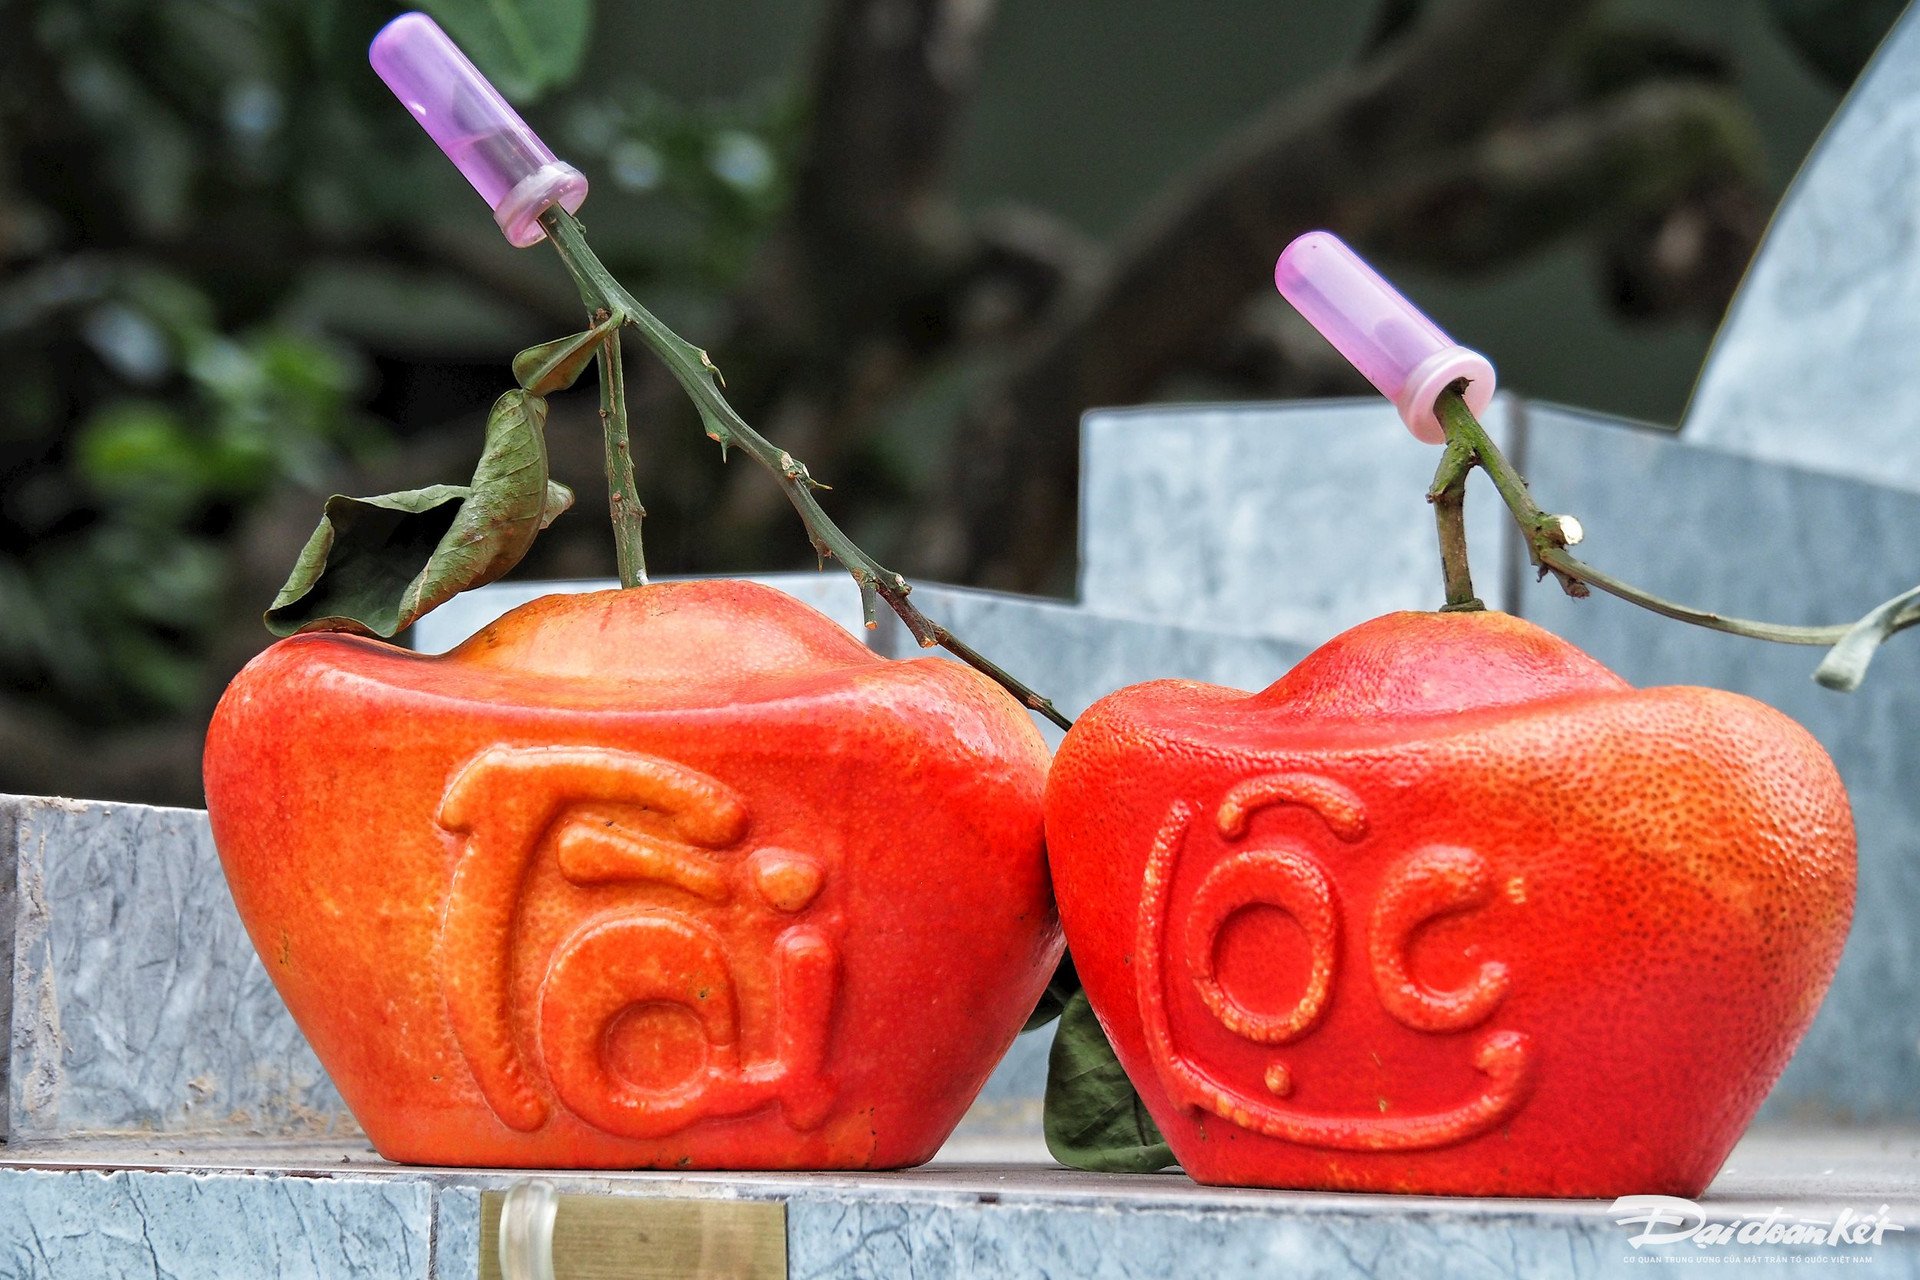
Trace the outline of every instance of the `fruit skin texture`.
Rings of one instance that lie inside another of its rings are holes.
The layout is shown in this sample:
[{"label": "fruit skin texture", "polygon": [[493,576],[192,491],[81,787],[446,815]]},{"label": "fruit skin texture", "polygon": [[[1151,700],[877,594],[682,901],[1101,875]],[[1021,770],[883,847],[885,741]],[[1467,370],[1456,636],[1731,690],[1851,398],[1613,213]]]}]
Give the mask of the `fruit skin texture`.
[{"label": "fruit skin texture", "polygon": [[1109,694],[1076,723],[1057,753],[1046,797],[1049,853],[1067,941],[1095,1012],[1179,1162],[1200,1183],[1439,1194],[1610,1197],[1634,1192],[1697,1196],[1716,1172],[1799,1042],[1832,978],[1850,923],[1855,884],[1854,831],[1843,787],[1825,751],[1796,723],[1755,700],[1700,687],[1635,690],[1574,647],[1510,615],[1461,613],[1386,615],[1340,635],[1257,695],[1184,680],[1147,683]]},{"label": "fruit skin texture", "polygon": [[882,660],[805,604],[749,582],[704,581],[535,600],[440,658],[339,634],[307,634],[274,644],[238,675],[215,713],[203,765],[214,834],[240,913],[281,994],[376,1149],[394,1161],[487,1167],[895,1168],[926,1161],[947,1136],[1019,1029],[1061,952],[1041,841],[1046,749],[1024,711],[982,676],[953,662]]}]

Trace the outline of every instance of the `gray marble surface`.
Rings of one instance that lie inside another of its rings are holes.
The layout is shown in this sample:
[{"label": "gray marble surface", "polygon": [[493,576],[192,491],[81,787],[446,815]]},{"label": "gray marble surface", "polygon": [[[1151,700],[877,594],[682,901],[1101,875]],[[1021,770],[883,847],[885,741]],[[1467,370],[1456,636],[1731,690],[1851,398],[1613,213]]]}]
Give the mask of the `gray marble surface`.
[{"label": "gray marble surface", "polygon": [[12,1046],[15,931],[17,913],[16,878],[19,861],[16,834],[20,806],[0,798],[0,1142],[6,1139],[9,1123],[13,1058]]},{"label": "gray marble surface", "polygon": [[173,1280],[388,1280],[429,1280],[434,1187],[422,1180],[388,1178],[338,1179],[242,1174],[141,1171],[101,1172],[10,1169],[0,1172],[0,1276],[8,1280],[120,1280],[127,1277],[167,1277]]},{"label": "gray marble surface", "polygon": [[1019,1036],[999,1063],[957,1129],[953,1150],[979,1138],[995,1139],[1040,1133],[1043,1099],[1054,1028],[1051,1024]]},{"label": "gray marble surface", "polygon": [[472,1280],[480,1274],[480,1192],[472,1187],[447,1186],[441,1188],[435,1200],[433,1232],[433,1280]]},{"label": "gray marble surface", "polygon": [[[1293,1217],[1267,1216],[1253,1223],[1240,1215],[1122,1207],[1002,1207],[966,1212],[950,1206],[889,1203],[816,1203],[798,1199],[790,1204],[790,1275],[796,1280],[997,1280],[1001,1277],[1075,1277],[1087,1280],[1159,1280],[1164,1277],[1211,1277],[1228,1280],[1291,1276],[1336,1277],[1413,1277],[1518,1280],[1631,1273],[1622,1231],[1611,1224],[1572,1220],[1513,1221],[1492,1232],[1444,1217],[1379,1216],[1355,1213]],[[1890,1259],[1885,1274],[1913,1275],[1911,1258]]]},{"label": "gray marble surface", "polygon": [[[1092,1175],[1029,1163],[948,1164],[891,1174],[541,1173],[563,1194],[775,1200],[787,1203],[789,1264],[794,1277],[1034,1277],[1139,1280],[1149,1277],[1578,1277],[1632,1274],[1650,1261],[1701,1262],[1760,1256],[1778,1259],[1740,1267],[1740,1274],[1796,1275],[1821,1262],[1872,1266],[1871,1275],[1920,1276],[1920,1133],[1772,1129],[1749,1134],[1700,1204],[1715,1222],[1750,1220],[1778,1210],[1788,1221],[1881,1210],[1910,1229],[1889,1233],[1879,1248],[1707,1250],[1687,1243],[1635,1252],[1607,1202],[1447,1199],[1199,1187],[1181,1175]],[[477,1268],[481,1189],[506,1189],[527,1175],[508,1171],[435,1170],[387,1165],[347,1143],[205,1148],[52,1143],[0,1149],[0,1276],[75,1276],[176,1275],[472,1276]],[[143,1253],[142,1212],[153,1231],[162,1214],[176,1217]],[[148,1170],[105,1176],[78,1168],[90,1162]],[[93,1241],[75,1230],[76,1208],[99,1228]],[[246,1222],[254,1238],[235,1243],[233,1221]]]},{"label": "gray marble surface", "polygon": [[[1396,609],[1432,609],[1441,603],[1438,553],[1432,518],[1422,499],[1441,453],[1411,436],[1388,403],[1378,398],[1219,407],[1160,407],[1088,413],[1083,423],[1079,602],[1095,612],[1170,621],[1183,626],[1255,632],[1317,643],[1367,618]],[[1477,473],[1469,483],[1469,539],[1485,578],[1475,584],[1489,601],[1498,590],[1507,525],[1486,477]],[[1511,400],[1498,397],[1485,423],[1503,449],[1509,448]]]},{"label": "gray marble surface", "polygon": [[[1131,683],[1160,678],[1200,679],[1250,689],[1263,688],[1285,673],[1311,646],[1289,637],[1260,634],[1253,630],[1209,629],[1151,618],[1118,616],[1099,608],[1060,601],[920,583],[912,593],[915,604],[1055,704],[1071,720],[1103,695]],[[923,654],[897,619],[884,617],[873,642],[879,652],[897,658]],[[1035,718],[1050,743],[1057,743],[1061,733],[1051,724]]]},{"label": "gray marble surface", "polygon": [[1883,484],[1920,488],[1920,276],[1920,10],[1910,8],[1857,84],[1783,201],[1716,342],[1685,419],[1686,438],[1746,456],[1813,467]]},{"label": "gray marble surface", "polygon": [[[1573,601],[1548,582],[1526,587],[1518,611],[1573,641],[1638,685],[1699,684],[1734,690],[1766,701],[1803,723],[1833,755],[1852,800],[1859,838],[1859,897],[1851,938],[1822,1013],[1768,1103],[1768,1114],[1826,1114],[1863,1122],[1920,1115],[1920,824],[1920,635],[1897,636],[1876,657],[1863,689],[1848,695],[1824,690],[1809,679],[1823,650],[1766,644],[1678,624],[1605,596]],[[1588,534],[1578,551],[1587,562],[1654,593],[1722,613],[1794,623],[1848,622],[1914,582],[1914,532],[1920,529],[1920,494],[1760,462],[1564,410],[1533,405],[1528,412],[1529,479],[1543,504],[1578,515]]]},{"label": "gray marble surface", "polygon": [[245,935],[218,865],[204,812],[92,802],[3,798],[1,831],[12,835],[0,858],[17,869],[17,890],[7,915],[13,938],[6,1135],[13,1139],[114,1131],[324,1133],[353,1129],[344,1107],[285,1010]]}]

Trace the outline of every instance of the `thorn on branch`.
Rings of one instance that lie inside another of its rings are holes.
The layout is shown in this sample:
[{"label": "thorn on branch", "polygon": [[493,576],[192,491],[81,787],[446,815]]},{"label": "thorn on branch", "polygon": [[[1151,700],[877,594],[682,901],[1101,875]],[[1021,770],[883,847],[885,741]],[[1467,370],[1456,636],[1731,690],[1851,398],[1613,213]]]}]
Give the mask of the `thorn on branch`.
[{"label": "thorn on branch", "polygon": [[1591,591],[1585,582],[1561,569],[1536,560],[1537,576],[1535,581],[1542,581],[1551,573],[1567,595],[1573,598],[1587,598]]},{"label": "thorn on branch", "polygon": [[829,491],[833,487],[813,478],[805,464],[792,457],[789,453],[783,451],[779,454],[778,467],[781,475],[788,480],[797,482],[810,490]]}]

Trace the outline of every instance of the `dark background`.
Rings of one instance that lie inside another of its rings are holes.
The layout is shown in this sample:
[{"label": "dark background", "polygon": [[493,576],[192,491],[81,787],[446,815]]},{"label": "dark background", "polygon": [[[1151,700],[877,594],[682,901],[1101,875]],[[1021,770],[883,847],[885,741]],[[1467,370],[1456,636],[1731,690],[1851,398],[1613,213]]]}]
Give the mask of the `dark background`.
[{"label": "dark background", "polygon": [[[1270,291],[1271,259],[1297,231],[1329,225],[1373,257],[1459,338],[1493,355],[1506,385],[1548,398],[1672,424],[1773,205],[1901,5],[1890,0],[1374,0],[620,0],[445,0],[428,6],[594,186],[582,216],[601,255],[667,321],[712,351],[743,414],[835,487],[822,500],[861,543],[907,573],[1026,591],[1070,588],[1076,416],[1091,404],[1343,394],[1364,388]],[[509,249],[481,204],[366,67],[365,43],[396,8],[353,0],[0,0],[0,789],[197,803],[199,733],[222,685],[268,638],[257,624],[326,494],[465,480],[513,351],[581,327],[578,300],[547,248]],[[652,569],[665,573],[797,567],[812,556],[779,491],[744,458],[723,467],[677,391],[630,345],[636,439]],[[613,569],[592,393],[557,398],[549,431],[556,475],[581,496],[519,571],[524,576],[606,576]]]}]

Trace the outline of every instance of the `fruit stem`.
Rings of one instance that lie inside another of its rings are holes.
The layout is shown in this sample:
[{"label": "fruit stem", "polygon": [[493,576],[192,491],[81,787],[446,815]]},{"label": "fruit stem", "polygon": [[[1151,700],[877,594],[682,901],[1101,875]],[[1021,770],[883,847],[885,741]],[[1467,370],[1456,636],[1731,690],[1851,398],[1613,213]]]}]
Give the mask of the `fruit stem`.
[{"label": "fruit stem", "polygon": [[1446,597],[1443,611],[1476,611],[1485,609],[1483,602],[1475,595],[1471,579],[1464,515],[1465,484],[1476,461],[1474,450],[1459,440],[1448,440],[1427,497],[1434,506]]},{"label": "fruit stem", "polygon": [[[1518,527],[1541,578],[1551,573],[1571,597],[1586,597],[1591,586],[1656,613],[1697,626],[1774,643],[1835,647],[1815,676],[1824,686],[1844,691],[1857,687],[1865,671],[1867,659],[1878,640],[1920,623],[1920,588],[1885,603],[1858,622],[1818,626],[1795,626],[1726,616],[1693,608],[1659,597],[1583,563],[1566,549],[1581,539],[1580,523],[1571,517],[1549,514],[1534,501],[1526,484],[1469,409],[1456,386],[1443,393],[1434,405],[1448,443],[1435,484],[1437,490],[1449,473],[1449,459],[1457,447],[1469,457],[1457,480],[1460,485],[1475,464],[1486,471]],[[1448,585],[1450,603],[1455,585],[1449,568]],[[1443,561],[1447,551],[1447,533],[1442,529]],[[1459,550],[1464,555],[1464,533],[1459,534]]]},{"label": "fruit stem", "polygon": [[721,446],[723,461],[728,447],[739,447],[773,474],[799,515],[818,556],[839,558],[859,587],[869,628],[875,625],[876,599],[884,599],[923,648],[940,647],[995,681],[1021,703],[1063,729],[1072,724],[1043,697],[925,615],[908,600],[912,585],[859,548],[824,512],[812,492],[825,486],[811,477],[805,465],[758,434],[734,410],[718,389],[718,371],[705,352],[680,338],[619,284],[588,246],[579,221],[556,204],[539,218],[590,312],[604,313],[636,328],[647,345],[674,376],[700,413],[707,435]]},{"label": "fruit stem", "polygon": [[[624,589],[647,584],[642,532],[645,510],[639,499],[631,455],[620,333],[616,326],[603,341],[597,359],[601,399],[600,411],[605,445],[605,460],[611,520],[614,532],[619,579]],[[596,323],[611,318],[603,308],[596,314]]]}]

